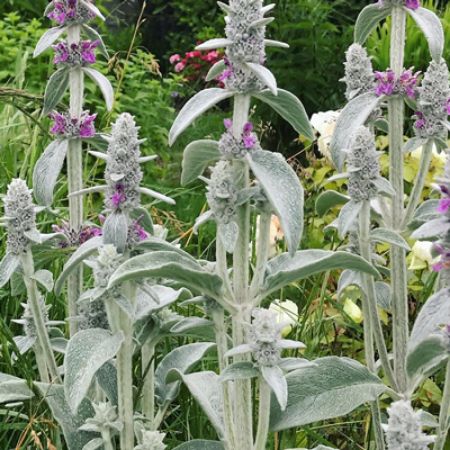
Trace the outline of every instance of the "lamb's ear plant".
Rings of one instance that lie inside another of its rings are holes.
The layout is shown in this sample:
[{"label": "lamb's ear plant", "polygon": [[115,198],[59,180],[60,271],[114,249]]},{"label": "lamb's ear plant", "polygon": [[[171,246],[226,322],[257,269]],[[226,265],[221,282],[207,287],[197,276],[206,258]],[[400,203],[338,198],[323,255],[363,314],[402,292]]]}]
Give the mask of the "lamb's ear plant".
[{"label": "lamb's ear plant", "polygon": [[[251,100],[255,99],[266,103],[278,112],[301,134],[313,138],[308,118],[300,101],[292,94],[277,87],[275,78],[266,66],[266,46],[288,47],[284,44],[265,38],[266,26],[274,19],[264,17],[274,5],[263,6],[261,1],[232,0],[229,4],[217,3],[226,14],[226,38],[213,39],[200,45],[199,49],[225,48],[225,58],[212,68],[207,79],[220,78],[225,88],[210,88],[196,94],[181,110],[170,131],[169,140],[172,144],[182,132],[205,111],[225,99],[233,99],[233,116],[225,121],[225,129],[220,141],[203,140],[190,143],[184,152],[182,182],[188,183],[199,177],[207,184],[207,201],[210,209],[197,220],[196,227],[211,219],[217,224],[216,263],[195,260],[175,247],[153,247],[153,251],[132,257],[122,264],[110,278],[109,287],[113,288],[130,282],[161,277],[183,286],[205,299],[205,311],[214,324],[220,374],[210,371],[187,374],[180,370],[173,369],[166,373],[167,381],[181,380],[201,406],[215,428],[219,442],[192,441],[179,447],[188,448],[265,449],[270,431],[278,431],[345,414],[367,401],[374,401],[385,389],[378,377],[356,361],[334,357],[318,359],[311,363],[299,357],[296,350],[304,346],[300,343],[282,339],[273,315],[259,306],[267,297],[292,282],[327,270],[347,268],[379,277],[379,273],[370,262],[358,255],[320,250],[298,250],[303,228],[303,189],[294,171],[281,155],[262,149],[249,117]],[[272,258],[269,253],[269,236],[272,213],[278,216],[284,231],[288,252]],[[250,246],[253,226],[259,216],[259,231],[256,246],[256,261],[251,261]],[[291,351],[290,357],[282,358],[281,351]],[[210,175],[204,178],[203,172],[210,166]],[[255,409],[259,411],[257,419],[252,416]]]},{"label": "lamb's ear plant", "polygon": [[[447,149],[448,123],[449,75],[446,63],[442,58],[444,38],[441,22],[435,14],[421,6],[418,0],[385,0],[365,7],[358,18],[355,29],[355,42],[348,50],[344,78],[348,103],[340,114],[331,144],[331,153],[337,169],[341,171],[346,160],[347,172],[332,178],[348,177],[349,198],[345,198],[332,192],[325,193],[317,200],[317,209],[323,211],[339,203],[345,203],[336,225],[342,237],[350,231],[359,235],[359,250],[366,259],[372,258],[371,242],[382,242],[390,244],[390,271],[382,270],[390,284],[390,302],[385,302],[386,282],[376,282],[370,277],[344,272],[340,282],[340,289],[353,283],[360,287],[368,309],[365,319],[365,341],[368,346],[374,337],[382,369],[391,388],[405,399],[391,405],[387,436],[387,448],[427,448],[432,440],[421,435],[417,417],[411,408],[410,401],[415,390],[425,378],[433,374],[448,357],[440,324],[449,322],[446,302],[447,290],[440,290],[428,300],[420,312],[410,335],[409,322],[406,253],[409,248],[405,238],[411,237],[417,239],[444,236],[447,229],[446,219],[436,216],[437,202],[432,200],[419,205],[434,146],[440,151]],[[408,14],[427,38],[432,59],[420,85],[421,74],[404,68],[405,28]],[[389,15],[391,26],[391,66],[383,72],[373,71],[372,64],[363,45],[370,33]],[[375,147],[370,132],[388,131],[389,147],[389,183],[377,175]],[[404,154],[422,147],[420,166],[407,202],[404,198],[403,163]],[[391,362],[386,353],[390,346],[384,339],[376,304],[392,312],[393,357]],[[438,435],[434,449],[442,449],[448,427],[448,400],[443,400]],[[404,143],[405,104],[414,110],[413,121],[414,136]],[[363,135],[372,148],[363,161],[355,161],[355,156]],[[445,247],[436,246],[436,250],[445,261]],[[364,198],[355,205],[356,192],[364,192]],[[415,432],[406,437],[404,430],[414,428]],[[446,186],[444,181],[440,188],[445,196]],[[366,347],[367,365],[372,364]],[[445,397],[449,395],[446,380]]]},{"label": "lamb's ear plant", "polygon": [[[113,106],[113,90],[107,78],[91,66],[96,62],[95,52],[98,47],[106,57],[107,55],[101,36],[87,24],[95,18],[105,19],[97,7],[89,0],[52,0],[46,8],[45,15],[57,25],[50,29],[40,38],[34,53],[35,58],[52,47],[54,51],[54,63],[57,69],[48,81],[44,97],[43,116],[50,115],[54,122],[50,131],[56,138],[44,151],[34,168],[33,181],[34,196],[39,204],[49,207],[53,201],[53,192],[64,162],[67,161],[67,169],[69,200],[69,225],[71,232],[80,233],[84,219],[82,197],[69,195],[83,188],[83,142],[95,136],[94,120],[97,114],[91,114],[83,109],[86,75],[99,86],[104,96],[107,108],[111,110]],[[69,318],[77,316],[77,301],[82,290],[82,269],[70,276],[67,293]],[[61,112],[57,112],[60,102],[69,90],[69,110]],[[71,336],[76,332],[76,321],[71,320],[70,324]],[[64,36],[65,40],[58,40]]]}]

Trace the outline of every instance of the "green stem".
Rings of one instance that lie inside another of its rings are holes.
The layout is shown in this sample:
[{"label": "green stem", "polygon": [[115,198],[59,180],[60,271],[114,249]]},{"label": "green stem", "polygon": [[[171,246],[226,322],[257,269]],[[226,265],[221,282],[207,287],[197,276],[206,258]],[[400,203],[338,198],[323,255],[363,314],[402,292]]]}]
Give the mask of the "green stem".
[{"label": "green stem", "polygon": [[145,372],[148,366],[148,370],[145,376],[143,387],[142,411],[148,421],[149,428],[154,430],[153,423],[155,416],[155,388],[154,384],[155,382],[154,378],[155,366],[154,360],[155,352],[155,346],[153,341],[149,338],[144,344],[141,351],[142,359],[142,367]]},{"label": "green stem", "polygon": [[[83,187],[82,166],[82,143],[81,139],[70,139],[67,157],[68,190],[69,192],[69,220],[70,228],[76,232],[80,231],[83,220],[83,199],[81,195],[73,196],[70,195],[74,192],[80,191]],[[69,110],[71,118],[80,118],[83,110],[84,84],[84,75],[81,68],[75,68],[70,71],[70,106]],[[68,298],[68,307],[69,317],[77,317],[77,302],[82,291],[83,269],[81,265],[74,273],[69,276],[67,292]],[[78,25],[73,25],[68,28],[67,35],[69,45],[80,41],[80,33],[81,27]],[[71,337],[77,332],[77,321],[72,320],[69,322]]]},{"label": "green stem", "polygon": [[[233,315],[233,345],[236,346],[245,343],[245,336],[244,327],[246,322],[250,322],[251,305],[248,293],[249,283],[249,270],[250,216],[250,208],[248,202],[238,208],[237,219],[239,233],[233,257],[233,284],[235,301],[240,305],[240,311]],[[253,444],[253,427],[252,418],[253,414],[251,380],[235,380],[234,385],[234,408],[236,443],[239,449],[251,449]],[[246,95],[236,95],[234,99],[233,132],[236,138],[240,139],[244,125],[248,120],[250,97]],[[244,160],[233,161],[236,175],[236,181],[238,188],[244,189],[250,186],[249,168]],[[245,355],[234,359],[239,360],[248,360],[251,356]]]},{"label": "green stem", "polygon": [[49,383],[50,381],[49,375],[47,367],[44,353],[41,346],[40,346],[39,342],[36,342],[33,347],[33,348],[35,355],[38,370],[41,382]]},{"label": "green stem", "polygon": [[270,387],[262,377],[260,377],[259,382],[259,406],[258,423],[257,434],[254,446],[254,450],[265,450],[266,448],[267,441],[269,430],[270,409],[271,393]]},{"label": "green stem", "polygon": [[[393,329],[394,369],[397,385],[400,392],[405,392],[407,387],[406,372],[406,353],[409,330],[408,321],[408,305],[406,267],[406,251],[392,244],[391,249],[391,274],[393,297],[392,305]],[[403,98],[399,96],[390,97],[388,102],[389,130],[390,181],[394,191],[392,202],[392,226],[394,231],[401,232],[404,210],[403,159],[402,149],[403,145],[404,103]],[[391,46],[391,68],[395,73],[397,77],[402,73],[404,64],[404,55],[406,24],[406,13],[403,7],[395,6],[392,11]]]},{"label": "green stem", "polygon": [[450,358],[447,363],[444,391],[443,393],[440,412],[439,421],[439,426],[435,443],[434,450],[443,450],[445,445],[448,432],[448,424],[450,416]]},{"label": "green stem", "polygon": [[[120,327],[124,335],[124,340],[117,356],[118,385],[119,407],[119,417],[122,422],[124,427],[120,435],[120,444],[122,450],[127,449],[131,450],[134,446],[134,427],[133,418],[134,414],[133,399],[133,368],[132,364],[133,352],[133,323],[131,318],[123,311],[119,308],[116,309],[119,316]],[[130,282],[125,282],[123,288],[123,292],[126,299],[134,306],[136,299],[136,290],[134,285]]]},{"label": "green stem", "polygon": [[[38,344],[42,350],[44,361],[39,363],[42,367],[46,366],[50,375],[50,380],[54,382],[61,383],[61,380],[47,331],[40,301],[40,294],[37,287],[36,281],[33,279],[35,274],[33,257],[30,249],[28,251],[21,256],[21,261],[23,272],[23,277],[27,292],[29,305],[32,313],[37,335],[37,340]],[[41,357],[38,353],[35,357]]]},{"label": "green stem", "polygon": [[[364,273],[363,278],[366,292],[368,316],[370,325],[372,330],[382,366],[391,385],[395,390],[396,386],[396,380],[390,364],[388,353],[380,320],[378,315],[375,284],[373,277]],[[370,230],[370,201],[364,201],[359,217],[360,247],[361,256],[368,261],[372,263],[370,240],[369,236]]]},{"label": "green stem", "polygon": [[425,182],[429,169],[432,158],[433,141],[429,140],[423,147],[419,170],[414,180],[414,185],[409,200],[403,220],[403,224],[402,228],[405,228],[411,219],[420,201]]},{"label": "green stem", "polygon": [[101,435],[102,435],[104,450],[114,450],[114,447],[112,443],[110,430],[108,428],[104,428],[106,429],[103,429]]}]

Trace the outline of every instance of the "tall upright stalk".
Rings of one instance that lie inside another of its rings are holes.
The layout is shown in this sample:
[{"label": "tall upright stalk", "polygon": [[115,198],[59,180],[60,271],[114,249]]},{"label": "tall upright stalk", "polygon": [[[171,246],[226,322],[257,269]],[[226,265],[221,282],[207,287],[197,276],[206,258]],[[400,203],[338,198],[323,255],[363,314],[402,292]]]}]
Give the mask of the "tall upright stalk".
[{"label": "tall upright stalk", "polygon": [[148,422],[150,429],[153,429],[153,424],[155,416],[155,396],[154,381],[155,364],[154,360],[155,354],[155,344],[150,339],[143,344],[141,352],[142,360],[142,370],[146,371],[143,384],[142,411]]},{"label": "tall upright stalk", "polygon": [[445,384],[441,405],[439,420],[439,426],[435,443],[434,450],[443,450],[445,445],[448,433],[450,414],[450,360],[449,360],[446,367]]},{"label": "tall upright stalk", "polygon": [[[248,292],[249,284],[249,254],[250,232],[250,205],[246,203],[238,208],[237,219],[239,233],[233,258],[233,283],[235,300],[240,306],[240,311],[233,319],[233,345],[237,346],[245,343],[244,322],[250,323],[250,309]],[[251,449],[253,444],[252,401],[251,380],[235,380],[234,402],[237,447]],[[248,119],[250,100],[250,95],[236,95],[234,99],[233,128],[233,134],[238,139],[242,134],[244,125]],[[245,162],[238,160],[233,162],[237,186],[242,189],[248,188],[250,184],[249,179],[249,168]],[[240,358],[249,358],[249,356],[244,356]]]},{"label": "tall upright stalk", "polygon": [[[82,148],[82,142],[80,138],[75,138],[70,140],[67,158],[67,163],[69,202],[69,222],[71,230],[78,232],[81,228],[83,221],[83,199],[81,195],[71,196],[70,194],[80,191],[83,187]],[[71,69],[70,74],[70,116],[73,118],[80,118],[83,110],[84,84],[84,75],[81,67],[77,66]],[[69,276],[67,289],[69,318],[77,316],[77,302],[82,291],[83,270],[81,265],[75,272]],[[81,29],[80,25],[73,25],[68,28],[67,35],[69,47],[73,43],[78,44],[80,40],[80,33]],[[77,332],[77,322],[73,320],[69,322],[71,336]]]},{"label": "tall upright stalk", "polygon": [[[397,385],[400,392],[406,392],[406,352],[408,336],[408,306],[406,268],[406,254],[405,250],[396,246],[391,246],[391,275],[393,296],[392,303],[393,326],[394,368]],[[388,101],[389,135],[390,179],[394,192],[392,199],[392,226],[394,231],[401,232],[400,226],[403,222],[404,206],[403,163],[402,145],[403,147],[404,101],[400,96],[393,96]],[[403,71],[406,24],[406,11],[401,7],[394,7],[392,13],[390,66],[398,78]]]}]

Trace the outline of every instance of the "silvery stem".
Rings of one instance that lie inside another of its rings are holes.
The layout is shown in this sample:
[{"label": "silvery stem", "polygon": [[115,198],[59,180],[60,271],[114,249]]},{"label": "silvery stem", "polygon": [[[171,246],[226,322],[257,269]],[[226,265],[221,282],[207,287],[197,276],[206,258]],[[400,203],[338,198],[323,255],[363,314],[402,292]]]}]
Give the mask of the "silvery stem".
[{"label": "silvery stem", "polygon": [[[406,391],[406,352],[408,336],[408,308],[406,266],[406,254],[404,249],[391,245],[391,275],[393,296],[392,303],[393,327],[394,369],[397,387],[401,393]],[[395,96],[390,98],[388,102],[389,132],[390,180],[395,193],[392,199],[392,226],[394,231],[401,232],[404,210],[403,161],[402,150],[403,142],[404,102],[400,96]],[[391,44],[391,68],[398,77],[403,72],[406,23],[406,13],[402,7],[394,7],[392,11]]]},{"label": "silvery stem", "polygon": [[[249,285],[249,270],[250,218],[250,208],[248,202],[238,208],[237,219],[239,233],[233,257],[233,284],[235,300],[241,307],[239,312],[233,316],[233,346],[241,345],[245,342],[244,323],[250,321],[250,301],[248,293]],[[251,380],[235,380],[234,402],[235,430],[238,448],[251,449],[253,444],[252,403]],[[233,132],[236,138],[240,139],[244,125],[248,120],[250,101],[250,95],[236,95],[234,99]],[[249,168],[245,161],[239,160],[233,162],[238,187],[244,189],[250,186]],[[235,360],[247,360],[251,356],[246,355]]]},{"label": "silvery stem", "polygon": [[49,383],[50,381],[49,375],[45,359],[45,356],[41,346],[40,345],[38,341],[37,340],[33,347],[33,350],[35,354],[36,362],[41,382]]},{"label": "silvery stem", "polygon": [[410,221],[420,201],[423,189],[425,184],[425,180],[428,173],[432,157],[433,142],[430,139],[423,147],[419,170],[414,180],[414,185],[409,200],[403,220],[403,224],[402,228],[405,228]]},{"label": "silvery stem", "polygon": [[[70,228],[76,232],[80,231],[83,221],[83,200],[82,196],[71,196],[72,193],[79,191],[83,188],[82,149],[82,141],[79,139],[71,139],[69,145],[67,157],[68,189],[69,193],[69,218]],[[80,118],[83,110],[84,86],[84,78],[83,73],[80,67],[76,67],[70,70],[70,116],[74,118]],[[82,290],[83,270],[81,265],[74,273],[69,276],[68,283],[68,303],[69,317],[73,317],[77,316],[77,302]],[[81,27],[78,25],[73,25],[68,28],[68,44],[77,43],[80,41],[80,31]],[[69,322],[70,324],[70,335],[75,334],[77,330],[77,322],[73,320]]]},{"label": "silvery stem", "polygon": [[[391,385],[395,390],[396,386],[396,380],[390,364],[388,353],[380,320],[378,315],[375,284],[373,277],[364,273],[363,278],[366,294],[368,315],[370,326],[372,330],[382,366]],[[359,216],[359,240],[361,256],[368,261],[372,262],[370,240],[369,236],[370,230],[370,201],[364,201]]]},{"label": "silvery stem", "polygon": [[441,405],[439,420],[439,426],[436,439],[434,446],[434,450],[443,450],[445,445],[448,432],[450,415],[450,358],[447,363],[446,370],[445,383],[444,390],[442,398]]},{"label": "silvery stem", "polygon": [[[132,320],[121,308],[117,308],[117,313],[119,316],[120,327],[124,335],[124,340],[117,355],[118,388],[119,406],[119,417],[123,424],[123,429],[120,435],[120,445],[121,449],[133,449],[134,445],[134,427],[133,418],[134,414],[133,395],[133,368],[132,364],[133,354],[133,324]],[[136,300],[136,287],[130,282],[125,282],[123,288],[123,293],[125,297],[130,303],[134,307]]]},{"label": "silvery stem", "polygon": [[[212,312],[212,316],[214,324],[220,373],[224,370],[228,364],[227,358],[224,356],[228,350],[228,343],[227,332],[225,324],[225,311],[221,308],[215,308]],[[231,391],[232,393],[231,382],[221,382],[224,406],[224,419],[226,439],[227,450],[232,450],[236,448],[233,416],[234,418]]]},{"label": "silvery stem", "polygon": [[155,389],[154,385],[155,381],[154,378],[155,364],[154,360],[155,352],[155,343],[149,338],[143,345],[141,352],[142,360],[142,366],[143,370],[147,370],[144,381],[142,403],[142,412],[148,421],[149,428],[153,430],[153,424],[155,416]]},{"label": "silvery stem", "polygon": [[111,434],[109,429],[108,428],[104,428],[106,429],[103,429],[101,435],[102,435],[104,450],[114,450],[114,447],[111,440]]},{"label": "silvery stem", "polygon": [[[59,374],[58,367],[56,363],[42,312],[42,308],[40,302],[40,295],[37,286],[36,281],[33,279],[35,274],[34,263],[31,250],[26,250],[28,251],[21,256],[21,263],[23,271],[23,278],[27,291],[29,305],[32,313],[37,335],[37,341],[39,346],[42,350],[42,355],[45,359],[40,364],[42,369],[42,367],[46,366],[50,375],[50,380],[54,382],[61,383],[61,379]],[[41,357],[38,353],[35,357]]]},{"label": "silvery stem", "polygon": [[254,446],[254,450],[265,450],[268,436],[269,428],[270,413],[271,391],[269,386],[261,376],[259,379],[259,402],[258,425],[257,434]]}]

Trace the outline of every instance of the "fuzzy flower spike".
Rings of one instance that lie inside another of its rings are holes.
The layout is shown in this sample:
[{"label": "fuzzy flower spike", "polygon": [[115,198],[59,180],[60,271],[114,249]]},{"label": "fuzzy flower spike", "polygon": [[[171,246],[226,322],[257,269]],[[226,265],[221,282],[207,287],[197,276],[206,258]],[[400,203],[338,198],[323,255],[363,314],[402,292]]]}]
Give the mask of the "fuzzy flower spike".
[{"label": "fuzzy flower spike", "polygon": [[48,6],[46,12],[47,17],[61,26],[69,26],[75,24],[83,24],[88,22],[97,16],[103,18],[99,10],[95,6],[91,0],[53,0]]}]

